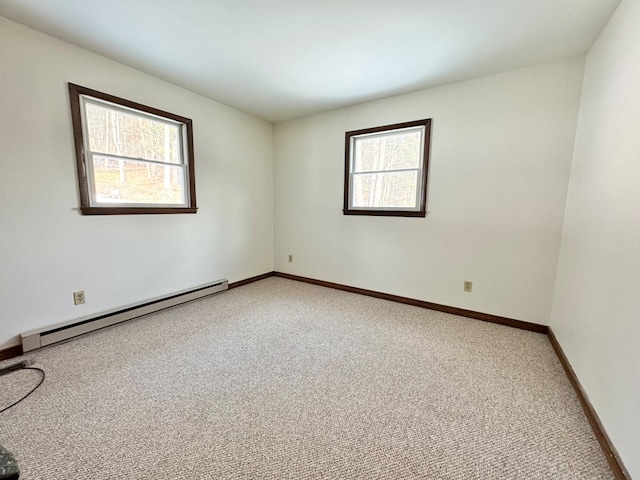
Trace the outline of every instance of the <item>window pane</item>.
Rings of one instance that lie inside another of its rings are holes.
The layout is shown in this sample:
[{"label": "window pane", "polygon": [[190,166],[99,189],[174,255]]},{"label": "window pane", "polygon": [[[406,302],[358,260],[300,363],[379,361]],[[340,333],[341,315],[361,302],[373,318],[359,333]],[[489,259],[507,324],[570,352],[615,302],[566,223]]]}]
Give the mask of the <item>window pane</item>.
[{"label": "window pane", "polygon": [[181,204],[185,203],[183,184],[184,167],[169,165],[165,166],[140,162],[113,159],[102,156],[93,156],[93,163],[95,181],[94,188],[96,203],[110,203]]},{"label": "window pane", "polygon": [[181,163],[179,140],[179,126],[153,120],[145,116],[140,116],[109,108],[105,106],[87,101],[85,104],[87,127],[89,138],[89,149],[94,152],[172,163]]},{"label": "window pane", "polygon": [[353,178],[353,193],[352,208],[368,208],[372,207],[393,208],[416,208],[416,203],[418,172],[417,171],[390,173],[355,174]]},{"label": "window pane", "polygon": [[418,168],[420,163],[421,131],[412,131],[358,138],[355,139],[354,166],[352,171],[356,172]]}]

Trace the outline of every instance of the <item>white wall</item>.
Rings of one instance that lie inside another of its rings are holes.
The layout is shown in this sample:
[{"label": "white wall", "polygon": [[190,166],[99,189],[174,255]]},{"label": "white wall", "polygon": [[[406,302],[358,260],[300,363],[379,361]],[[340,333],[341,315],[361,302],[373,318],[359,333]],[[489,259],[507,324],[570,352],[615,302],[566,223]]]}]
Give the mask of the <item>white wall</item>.
[{"label": "white wall", "polygon": [[640,2],[625,0],[618,9],[588,55],[566,213],[551,326],[632,477],[640,479],[640,138]]},{"label": "white wall", "polygon": [[[280,271],[543,324],[548,323],[553,290],[583,72],[583,59],[571,59],[381,100],[277,124],[274,129],[275,173],[275,267]],[[407,218],[343,216],[344,142],[345,131],[420,119],[433,118],[427,218]],[[473,280],[473,293],[463,293],[463,280]],[[288,263],[288,254],[294,254],[294,263]]]},{"label": "white wall", "polygon": [[[0,260],[0,349],[18,343],[19,332],[108,310],[222,278],[234,281],[273,270],[273,183],[272,128],[270,124],[120,64],[39,33],[0,17]],[[191,118],[194,124],[198,214],[190,215],[80,216],[67,82],[72,82]],[[87,304],[73,307],[72,291],[85,289]]]}]

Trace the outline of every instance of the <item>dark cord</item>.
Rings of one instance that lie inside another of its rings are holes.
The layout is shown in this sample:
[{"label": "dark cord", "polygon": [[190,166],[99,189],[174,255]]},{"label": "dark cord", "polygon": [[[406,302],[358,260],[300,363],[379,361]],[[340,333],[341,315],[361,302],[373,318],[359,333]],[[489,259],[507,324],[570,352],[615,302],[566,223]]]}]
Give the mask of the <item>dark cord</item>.
[{"label": "dark cord", "polygon": [[0,414],[6,411],[21,402],[34,392],[44,382],[45,378],[45,371],[37,367],[24,367],[14,371],[15,372],[26,370],[34,370],[39,371],[42,375],[40,381],[34,388],[21,398],[12,404],[0,410]]}]

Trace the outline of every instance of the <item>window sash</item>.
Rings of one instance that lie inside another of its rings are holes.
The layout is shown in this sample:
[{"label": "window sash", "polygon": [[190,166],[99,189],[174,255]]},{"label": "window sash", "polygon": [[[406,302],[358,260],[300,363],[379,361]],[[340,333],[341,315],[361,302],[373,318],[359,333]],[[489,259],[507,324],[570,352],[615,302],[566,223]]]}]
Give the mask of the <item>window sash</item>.
[{"label": "window sash", "polygon": [[105,153],[98,151],[93,151],[89,150],[86,154],[92,157],[94,156],[98,156],[116,160],[122,160],[141,163],[159,165],[157,166],[187,167],[187,165],[183,163],[178,163],[166,162],[141,158],[120,155]]},{"label": "window sash", "polygon": [[[89,134],[87,122],[87,115],[86,106],[88,103],[118,112],[143,118],[173,127],[177,127],[178,131],[178,135],[177,139],[178,145],[179,163],[165,162],[160,163],[170,163],[173,165],[185,164],[185,159],[186,155],[184,137],[185,139],[185,124],[145,112],[110,102],[86,95],[80,95],[81,103],[82,120],[85,152],[90,153],[102,154],[106,156],[110,156],[115,154],[90,149]],[[132,160],[135,157],[125,157]],[[143,159],[149,161],[155,161],[150,159]]]},{"label": "window sash", "polygon": [[357,138],[368,138],[390,136],[398,134],[407,133],[414,131],[421,131],[423,135],[425,130],[424,124],[419,126],[415,126],[403,127],[386,130],[375,132],[358,134],[351,137],[352,139]]},{"label": "window sash", "polygon": [[[350,189],[349,208],[351,209],[364,210],[370,210],[375,211],[379,210],[386,211],[418,211],[420,208],[420,194],[422,169],[415,168],[417,169],[405,169],[394,171],[388,171],[384,170],[368,172],[355,172],[350,175]],[[354,206],[355,188],[355,179],[357,176],[374,175],[389,175],[399,173],[416,172],[416,188],[414,193],[415,197],[415,201],[414,205],[410,207],[394,206],[361,206],[363,205]]]},{"label": "window sash", "polygon": [[394,169],[384,170],[371,170],[352,172],[351,171],[352,175],[368,174],[379,173],[398,173],[418,171],[419,173],[422,169],[419,167],[415,168]]},{"label": "window sash", "polygon": [[141,117],[160,123],[166,124],[170,126],[182,126],[184,123],[173,120],[147,112],[97,98],[89,95],[81,94],[80,96],[82,100],[83,113],[86,119],[86,113],[84,110],[86,103],[91,103],[100,107],[118,111],[122,113]]},{"label": "window sash", "polygon": [[[104,207],[122,207],[145,208],[159,208],[188,207],[190,203],[189,190],[186,186],[188,171],[188,165],[182,164],[155,161],[100,153],[88,152],[87,157],[88,157],[87,168],[90,172],[90,177],[91,181],[88,182],[89,193],[91,202],[91,206]],[[97,195],[96,176],[94,168],[94,156],[112,160],[118,160],[156,166],[176,168],[182,170],[182,194],[183,202],[177,203],[164,203],[156,202],[152,203],[136,202],[106,202],[97,200]]]}]

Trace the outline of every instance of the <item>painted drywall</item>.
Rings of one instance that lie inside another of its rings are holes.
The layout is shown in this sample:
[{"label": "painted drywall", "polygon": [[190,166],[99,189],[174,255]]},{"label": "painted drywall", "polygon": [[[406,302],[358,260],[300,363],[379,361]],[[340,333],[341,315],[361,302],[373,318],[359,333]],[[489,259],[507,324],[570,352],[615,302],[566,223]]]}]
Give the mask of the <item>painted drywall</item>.
[{"label": "painted drywall", "polygon": [[[274,126],[275,270],[543,324],[548,324],[553,291],[583,72],[583,58],[575,58],[377,101],[284,122]],[[343,216],[344,132],[425,118],[433,118],[427,218]],[[473,293],[463,293],[463,281],[473,281]]]},{"label": "painted drywall", "polygon": [[565,220],[551,325],[579,379],[633,478],[640,478],[640,290],[640,88],[640,2],[624,0],[588,54]]},{"label": "painted drywall", "polygon": [[[272,125],[263,121],[120,64],[9,21],[0,17],[0,229],[1,266],[0,271],[0,349],[17,343],[20,332],[117,308],[219,279],[238,280],[273,270],[273,177]],[[67,82],[75,83],[191,118],[194,126],[198,214],[189,215],[84,216],[80,215]],[[74,307],[72,291],[85,290],[87,304]]]}]

